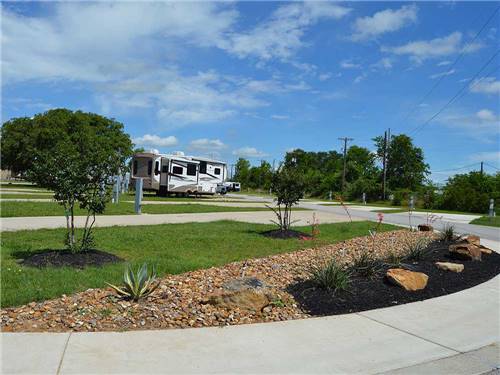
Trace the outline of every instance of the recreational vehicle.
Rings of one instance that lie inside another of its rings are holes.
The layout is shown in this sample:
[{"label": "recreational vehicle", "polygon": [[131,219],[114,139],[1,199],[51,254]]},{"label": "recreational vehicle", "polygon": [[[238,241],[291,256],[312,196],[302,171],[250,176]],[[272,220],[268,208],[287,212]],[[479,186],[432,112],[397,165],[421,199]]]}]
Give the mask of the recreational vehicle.
[{"label": "recreational vehicle", "polygon": [[131,176],[132,180],[139,178],[143,178],[143,191],[155,191],[158,195],[179,194],[215,194],[217,191],[217,184],[224,181],[227,171],[226,165],[224,162],[203,158],[180,155],[168,155],[151,152],[142,152],[134,155],[132,159],[132,172]]}]

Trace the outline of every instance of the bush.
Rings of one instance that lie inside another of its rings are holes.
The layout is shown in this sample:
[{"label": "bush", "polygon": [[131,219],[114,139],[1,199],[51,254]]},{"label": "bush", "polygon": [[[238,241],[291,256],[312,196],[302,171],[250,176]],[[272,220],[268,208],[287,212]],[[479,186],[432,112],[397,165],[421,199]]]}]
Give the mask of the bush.
[{"label": "bush", "polygon": [[455,210],[467,212],[483,213],[487,213],[489,208],[489,200],[494,198],[497,202],[500,198],[500,173],[493,175],[482,174],[479,172],[471,172],[467,174],[456,175],[448,180],[443,190],[442,202],[438,208],[450,210]]},{"label": "bush", "polygon": [[351,273],[340,265],[333,259],[329,263],[319,266],[315,266],[310,269],[310,279],[314,285],[332,292],[334,293],[347,290],[349,287]]},{"label": "bush", "polygon": [[438,238],[442,241],[453,241],[457,239],[459,237],[456,233],[455,228],[453,225],[449,224],[445,224],[445,225]]},{"label": "bush", "polygon": [[426,237],[421,237],[414,241],[410,241],[407,245],[406,252],[405,250],[404,260],[411,261],[416,261],[424,259],[429,253],[429,248],[430,240]]},{"label": "bush", "polygon": [[411,191],[406,189],[401,189],[393,192],[393,194],[392,205],[399,206],[408,206],[411,193]]},{"label": "bush", "polygon": [[124,286],[120,287],[107,283],[112,288],[121,296],[127,298],[137,301],[151,294],[159,285],[159,281],[156,281],[156,273],[154,267],[151,273],[148,272],[147,264],[145,263],[134,273],[130,264],[125,271],[123,279]]},{"label": "bush", "polygon": [[365,248],[354,260],[352,265],[350,267],[351,270],[361,276],[371,278],[376,276],[380,273],[381,269],[381,265],[379,261]]}]

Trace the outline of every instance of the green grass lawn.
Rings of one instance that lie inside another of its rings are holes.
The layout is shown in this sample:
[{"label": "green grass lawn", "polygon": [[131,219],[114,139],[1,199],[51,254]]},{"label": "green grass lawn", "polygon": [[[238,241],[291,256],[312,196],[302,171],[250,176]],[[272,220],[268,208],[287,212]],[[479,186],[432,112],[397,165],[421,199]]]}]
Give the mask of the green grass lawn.
[{"label": "green grass lawn", "polygon": [[[0,217],[17,217],[40,216],[64,216],[64,208],[56,202],[28,202],[2,201],[0,204]],[[257,211],[266,211],[270,209],[264,207],[230,207],[211,205],[188,204],[166,205],[151,205],[146,204],[142,206],[142,213],[151,214],[166,214],[189,213],[226,212]],[[107,203],[105,215],[124,215],[135,214],[133,203],[121,202],[118,204]],[[86,215],[86,211],[78,208],[75,211],[75,215]]]},{"label": "green grass lawn", "polygon": [[[159,275],[183,273],[192,270],[222,265],[231,262],[250,258],[261,257],[344,240],[355,237],[367,235],[369,230],[374,224],[370,222],[327,224],[320,225],[320,235],[315,241],[303,241],[296,239],[279,240],[262,236],[260,232],[275,228],[271,225],[243,223],[230,221],[220,221],[207,223],[171,224],[162,225],[96,228],[95,233],[96,248],[107,251],[123,258],[134,266],[147,262],[156,266]],[[43,300],[88,289],[106,287],[105,282],[120,283],[125,264],[117,264],[100,267],[91,267],[81,270],[70,268],[51,268],[39,269],[19,265],[17,261],[43,249],[60,249],[65,235],[65,229],[7,232],[1,234],[1,306],[5,307]],[[380,227],[383,231],[396,229],[396,227],[384,224]],[[309,233],[310,227],[298,228]]]},{"label": "green grass lawn", "polygon": [[500,216],[491,217],[487,216],[483,216],[481,217],[473,220],[468,224],[482,225],[487,226],[500,227]]},{"label": "green grass lawn", "polygon": [[19,189],[30,189],[43,190],[47,190],[36,185],[28,183],[15,183],[3,182],[4,181],[0,182],[0,188]]},{"label": "green grass lawn", "polygon": [[50,199],[54,198],[52,194],[28,194],[24,193],[6,194],[0,192],[0,195],[2,199]]}]

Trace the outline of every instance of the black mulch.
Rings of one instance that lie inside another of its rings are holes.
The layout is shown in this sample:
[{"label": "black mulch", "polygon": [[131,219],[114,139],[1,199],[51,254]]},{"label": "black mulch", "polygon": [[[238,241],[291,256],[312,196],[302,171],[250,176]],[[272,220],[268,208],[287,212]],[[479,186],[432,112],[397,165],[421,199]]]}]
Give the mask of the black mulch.
[{"label": "black mulch", "polygon": [[272,230],[263,232],[260,233],[265,236],[278,239],[288,239],[293,238],[308,239],[312,239],[312,236],[308,234],[301,232],[293,230],[288,230],[284,231],[277,229],[276,230]]},{"label": "black mulch", "polygon": [[[382,270],[378,277],[370,279],[354,275],[348,291],[339,292],[335,294],[316,287],[309,281],[300,281],[287,287],[287,291],[292,294],[302,309],[313,315],[332,315],[356,312],[402,304],[422,300],[452,293],[475,286],[488,280],[500,273],[500,255],[494,252],[490,255],[482,254],[482,261],[468,261],[451,259],[448,250],[449,243],[435,242],[428,247],[430,252],[423,261],[403,263],[403,268],[424,273],[429,276],[428,283],[425,289],[413,292],[406,291],[402,288],[391,284],[384,278],[387,268],[397,268],[384,265]],[[451,262],[464,264],[464,270],[460,273],[439,270],[435,265],[437,261]]]},{"label": "black mulch", "polygon": [[20,261],[20,264],[28,266],[40,268],[52,266],[53,267],[63,267],[67,266],[77,268],[83,268],[87,266],[100,266],[111,263],[118,263],[124,261],[123,259],[112,254],[98,250],[92,249],[90,250],[73,253],[68,250],[47,250],[40,252],[38,252]]}]

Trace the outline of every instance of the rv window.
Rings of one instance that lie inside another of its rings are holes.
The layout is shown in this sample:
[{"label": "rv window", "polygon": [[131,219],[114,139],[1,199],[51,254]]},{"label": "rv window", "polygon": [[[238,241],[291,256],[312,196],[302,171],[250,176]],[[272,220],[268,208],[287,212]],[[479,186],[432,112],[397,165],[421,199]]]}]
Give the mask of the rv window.
[{"label": "rv window", "polygon": [[183,168],[178,166],[173,166],[172,171],[173,174],[181,174],[182,176],[183,172]]},{"label": "rv window", "polygon": [[149,160],[148,163],[148,176],[150,176],[152,172],[152,162],[153,164],[152,160]]},{"label": "rv window", "polygon": [[158,175],[160,172],[160,165],[159,161],[156,161],[155,164],[155,175]]},{"label": "rv window", "polygon": [[205,174],[207,173],[207,162],[205,161],[201,161],[199,165],[199,172]]},{"label": "rv window", "polygon": [[187,175],[194,176],[196,176],[197,166],[196,164],[188,164],[187,167]]},{"label": "rv window", "polygon": [[133,174],[134,176],[137,175],[138,169],[138,161],[136,160],[134,160],[133,165]]},{"label": "rv window", "polygon": [[216,175],[220,175],[221,173],[221,169],[219,168],[215,168],[214,170],[214,174]]},{"label": "rv window", "polygon": [[168,171],[168,167],[169,166],[165,165],[163,166],[162,167],[162,173],[167,173]]}]

